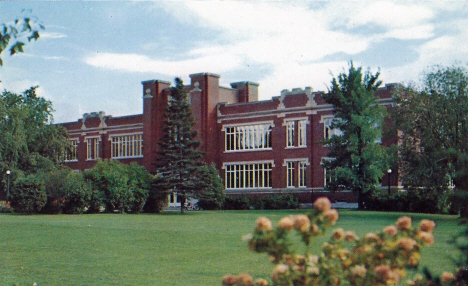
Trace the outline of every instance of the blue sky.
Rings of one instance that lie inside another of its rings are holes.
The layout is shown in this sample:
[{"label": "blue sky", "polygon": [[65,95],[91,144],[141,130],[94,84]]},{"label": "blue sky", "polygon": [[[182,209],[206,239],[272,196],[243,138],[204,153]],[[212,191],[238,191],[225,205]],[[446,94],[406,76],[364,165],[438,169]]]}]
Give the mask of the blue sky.
[{"label": "blue sky", "polygon": [[37,93],[53,102],[55,122],[75,121],[87,112],[104,111],[109,115],[118,116],[142,113],[142,81],[156,79],[171,81],[178,76],[188,83],[190,73],[207,72],[219,74],[221,84],[227,86],[232,82],[251,81],[259,83],[260,99],[267,99],[280,94],[281,90],[309,86],[316,90],[326,90],[332,78],[348,67],[349,60],[374,72],[380,69],[383,83],[402,82],[418,82],[423,71],[434,65],[466,65],[468,52],[468,4],[463,1],[187,1],[0,1],[0,23],[6,23],[26,14],[37,17],[45,26],[38,41],[25,46],[25,53],[11,57],[3,53],[4,66],[0,68],[0,89],[20,92],[34,85],[40,86]]}]

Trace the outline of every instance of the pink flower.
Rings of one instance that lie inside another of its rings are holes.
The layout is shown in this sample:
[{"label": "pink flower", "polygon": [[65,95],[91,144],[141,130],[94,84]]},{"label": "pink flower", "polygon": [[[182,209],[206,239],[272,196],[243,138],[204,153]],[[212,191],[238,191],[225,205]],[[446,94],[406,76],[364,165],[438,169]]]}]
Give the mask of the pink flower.
[{"label": "pink flower", "polygon": [[224,276],[222,281],[222,285],[224,286],[228,286],[235,285],[237,281],[236,277],[230,274],[228,274]]},{"label": "pink flower", "polygon": [[388,235],[391,236],[395,236],[398,232],[398,230],[396,226],[390,225],[392,226],[388,226],[383,229],[383,232]]},{"label": "pink flower", "polygon": [[271,231],[272,229],[272,224],[270,220],[268,218],[264,217],[261,217],[257,219],[256,224],[256,230],[259,231]]},{"label": "pink flower", "polygon": [[324,212],[330,210],[331,206],[331,204],[328,198],[324,197],[319,197],[314,203],[314,207],[319,211]]},{"label": "pink flower", "polygon": [[253,277],[246,273],[241,273],[243,274],[239,274],[236,278],[236,282],[238,286],[252,286],[253,284]]},{"label": "pink flower", "polygon": [[331,236],[333,239],[338,241],[343,239],[345,235],[344,230],[342,228],[338,228],[333,231]]},{"label": "pink flower", "polygon": [[288,216],[283,218],[279,221],[278,228],[286,230],[291,230],[294,226],[294,219],[292,217]]},{"label": "pink flower", "polygon": [[443,282],[447,282],[450,281],[455,280],[456,277],[452,273],[448,272],[443,272],[441,277]]},{"label": "pink flower", "polygon": [[434,238],[432,234],[427,232],[422,231],[418,233],[418,237],[423,241],[424,245],[428,246],[433,244],[434,242]]},{"label": "pink flower", "polygon": [[398,228],[399,229],[403,230],[407,230],[411,228],[411,218],[406,216],[402,216],[404,217],[401,217],[397,220],[396,225]]},{"label": "pink flower", "polygon": [[338,219],[339,217],[338,213],[335,209],[331,209],[329,210],[324,212],[324,218],[326,218],[330,223],[330,224],[334,225]]},{"label": "pink flower", "polygon": [[411,251],[417,243],[416,241],[410,238],[404,237],[405,238],[401,238],[398,242],[399,246],[404,250],[409,251]]},{"label": "pink flower", "polygon": [[435,227],[435,222],[431,220],[423,219],[422,221],[421,219],[420,226],[419,224],[421,230],[425,232],[432,233]]},{"label": "pink flower", "polygon": [[308,216],[306,215],[296,215],[294,219],[294,227],[301,232],[305,232],[309,230],[310,228],[310,220]]},{"label": "pink flower", "polygon": [[367,270],[365,267],[366,266],[359,265],[355,265],[351,270],[352,275],[355,276],[363,278],[365,277]]}]

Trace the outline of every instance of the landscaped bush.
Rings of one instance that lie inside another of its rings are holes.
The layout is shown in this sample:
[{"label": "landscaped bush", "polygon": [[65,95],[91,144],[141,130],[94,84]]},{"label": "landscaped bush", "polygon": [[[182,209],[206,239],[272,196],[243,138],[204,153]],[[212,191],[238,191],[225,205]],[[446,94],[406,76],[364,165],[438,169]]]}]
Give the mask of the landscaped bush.
[{"label": "landscaped bush", "polygon": [[196,192],[196,197],[198,200],[198,207],[204,210],[216,210],[221,209],[224,203],[225,199],[225,195],[224,186],[221,178],[219,175],[219,173],[214,164],[212,164],[209,166],[204,165],[200,168],[198,177],[200,178],[199,185],[198,187],[200,191]]},{"label": "landscaped bush", "polygon": [[43,181],[38,176],[34,175],[30,175],[26,177],[19,178],[15,181],[13,189],[10,195],[10,203],[12,208],[17,212],[22,212],[30,214],[36,213],[41,211],[47,201],[47,196],[44,185]]},{"label": "landscaped bush", "polygon": [[448,213],[450,205],[449,194],[446,192],[441,192],[417,190],[409,190],[405,191],[390,194],[384,193],[373,194],[372,196],[368,196],[365,202],[365,208],[368,210],[387,211],[404,212],[427,213],[435,213],[433,214],[442,213]]},{"label": "landscaped bush", "polygon": [[93,202],[93,198],[92,194],[91,185],[84,180],[82,173],[70,172],[65,179],[67,193],[66,194],[65,201],[62,207],[63,213],[74,214],[80,214],[84,212]]},{"label": "landscaped bush", "polygon": [[[433,244],[434,240],[432,233],[435,226],[435,222],[423,219],[417,227],[413,227],[411,218],[405,216],[398,219],[394,225],[388,226],[379,232],[369,233],[360,238],[352,231],[346,231],[341,228],[334,229],[329,240],[323,244],[320,253],[314,254],[310,253],[310,246],[319,235],[323,234],[338,221],[338,212],[331,208],[331,202],[326,198],[319,198],[314,204],[315,209],[306,214],[283,217],[274,229],[271,221],[265,217],[260,217],[256,222],[256,226],[253,233],[244,237],[248,244],[250,250],[260,253],[267,253],[271,262],[275,265],[271,277],[270,281],[260,278],[254,281],[253,277],[245,273],[234,276],[230,274],[224,276],[222,282],[224,286],[236,285],[241,286],[250,286],[255,284],[259,286],[276,285],[292,286],[339,285],[395,285],[407,277],[409,269],[414,270],[419,265],[421,257],[420,253],[423,247]],[[429,271],[425,271],[426,276],[419,274],[413,275],[406,281],[406,285],[467,285],[461,274],[456,275],[447,272],[443,273],[441,278],[431,276]],[[299,235],[305,247],[297,247],[290,235],[293,231]]]},{"label": "landscaped bush", "polygon": [[226,197],[223,207],[223,209],[228,210],[246,210],[250,209],[263,210],[296,209],[299,208],[299,199],[295,196],[291,194],[283,194],[279,195],[274,194],[270,195],[255,197],[243,195],[229,196]]},{"label": "landscaped bush", "polygon": [[249,197],[248,197],[244,195],[237,195],[233,196],[228,196],[226,197],[223,205],[223,209],[226,210],[246,210],[250,209],[251,203]]},{"label": "landscaped bush", "polygon": [[458,191],[460,192],[453,193],[450,199],[451,207],[450,212],[453,214],[458,214],[462,217],[464,218],[468,218],[468,192],[466,191]]},{"label": "landscaped bush", "polygon": [[145,205],[143,211],[149,213],[160,213],[164,207],[168,205],[168,192],[162,186],[162,177],[159,175],[155,175],[151,182],[151,186],[147,200]]},{"label": "landscaped bush", "polygon": [[85,178],[92,184],[93,192],[91,193],[92,201],[89,208],[90,212],[95,212],[99,211],[104,207],[107,212],[113,212],[117,210],[121,212],[141,212],[148,195],[152,176],[143,169],[145,168],[134,163],[127,165],[115,160],[105,160],[103,161],[98,161],[96,165],[85,173]]}]

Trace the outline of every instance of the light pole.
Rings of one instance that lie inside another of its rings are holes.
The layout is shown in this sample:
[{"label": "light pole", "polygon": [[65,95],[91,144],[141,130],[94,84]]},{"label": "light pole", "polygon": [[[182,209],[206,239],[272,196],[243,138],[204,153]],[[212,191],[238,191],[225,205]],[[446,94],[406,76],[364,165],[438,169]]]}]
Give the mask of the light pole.
[{"label": "light pole", "polygon": [[388,195],[390,195],[390,176],[392,172],[392,170],[390,169],[387,170],[388,178]]},{"label": "light pole", "polygon": [[11,172],[12,171],[8,170],[6,171],[7,179],[7,196],[6,198],[8,202],[8,200],[10,195],[9,190],[9,179]]}]

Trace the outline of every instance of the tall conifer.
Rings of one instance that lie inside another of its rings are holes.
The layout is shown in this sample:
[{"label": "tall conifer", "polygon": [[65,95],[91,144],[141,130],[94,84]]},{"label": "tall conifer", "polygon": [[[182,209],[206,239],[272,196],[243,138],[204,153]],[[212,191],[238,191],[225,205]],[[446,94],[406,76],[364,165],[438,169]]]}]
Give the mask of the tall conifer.
[{"label": "tall conifer", "polygon": [[168,100],[168,105],[165,110],[165,118],[163,124],[163,136],[160,140],[159,145],[158,157],[155,163],[158,174],[163,175],[159,183],[158,189],[163,189],[170,193],[176,193],[180,200],[181,208],[181,212],[185,214],[185,205],[188,194],[195,194],[198,190],[196,182],[197,178],[198,168],[203,164],[200,160],[204,154],[197,149],[202,143],[196,139],[197,132],[193,128],[196,123],[193,118],[190,104],[188,102],[187,97],[182,80],[176,77],[175,82],[176,86],[171,88],[171,94]]}]

